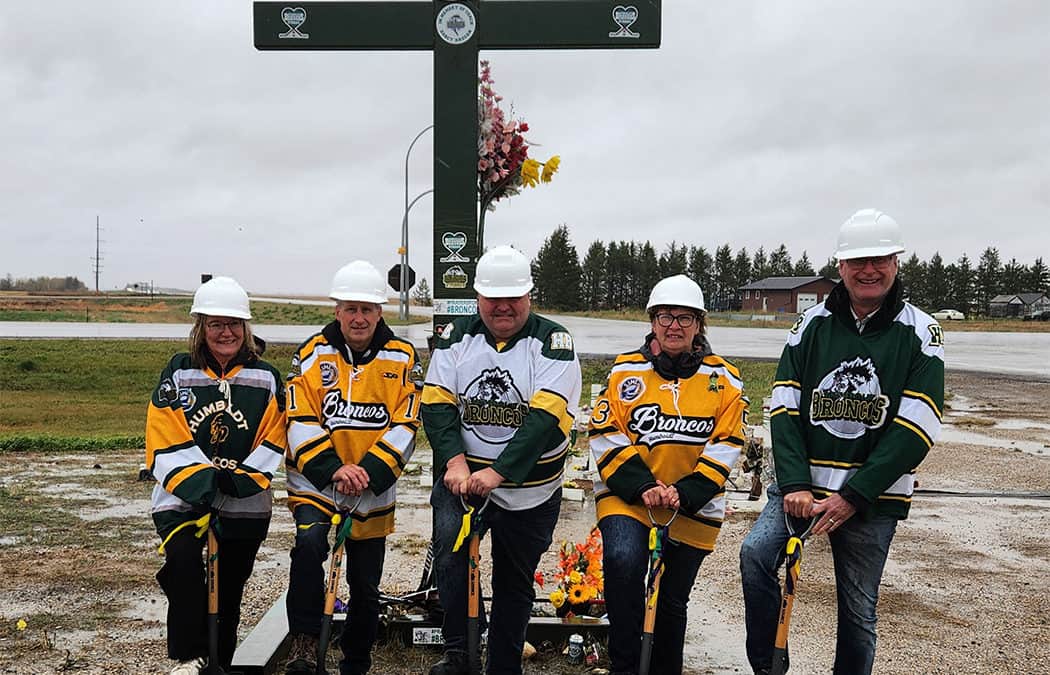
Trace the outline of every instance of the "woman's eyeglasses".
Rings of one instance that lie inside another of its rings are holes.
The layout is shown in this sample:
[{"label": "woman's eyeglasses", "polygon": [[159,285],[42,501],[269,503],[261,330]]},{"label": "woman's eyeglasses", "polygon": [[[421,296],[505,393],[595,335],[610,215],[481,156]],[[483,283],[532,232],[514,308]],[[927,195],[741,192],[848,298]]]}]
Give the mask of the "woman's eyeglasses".
[{"label": "woman's eyeglasses", "polygon": [[204,323],[206,328],[210,332],[220,334],[228,329],[232,332],[239,332],[243,327],[243,320],[234,320],[220,321],[216,320],[212,321],[211,320]]},{"label": "woman's eyeglasses", "polygon": [[690,328],[697,320],[696,314],[682,314],[660,313],[655,316],[656,322],[663,327],[670,327],[676,320],[681,328]]}]

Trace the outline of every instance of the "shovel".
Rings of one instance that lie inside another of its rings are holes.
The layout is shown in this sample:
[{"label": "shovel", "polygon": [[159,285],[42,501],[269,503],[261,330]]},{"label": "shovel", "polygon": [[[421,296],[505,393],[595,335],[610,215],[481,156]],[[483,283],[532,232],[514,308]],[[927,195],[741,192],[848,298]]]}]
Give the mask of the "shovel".
[{"label": "shovel", "polygon": [[461,501],[465,512],[460,531],[453,549],[454,553],[460,549],[465,538],[469,535],[468,552],[468,595],[467,618],[467,649],[468,671],[470,675],[481,675],[480,636],[480,611],[481,597],[480,574],[480,549],[482,514],[489,503],[489,496],[477,510],[461,497]]},{"label": "shovel", "polygon": [[337,510],[331,517],[331,524],[337,533],[334,544],[331,551],[325,595],[324,607],[318,643],[318,650],[316,662],[316,675],[326,675],[325,664],[330,638],[336,597],[340,580],[340,572],[342,566],[345,542],[350,538],[353,521],[353,513],[357,508],[361,500],[360,495],[349,510],[340,507],[340,501],[338,493],[336,499]]},{"label": "shovel", "polygon": [[209,654],[207,667],[203,672],[209,675],[224,675],[224,671],[220,665],[218,650],[218,613],[219,609],[218,584],[219,560],[219,544],[216,532],[217,520],[214,513],[208,515],[206,571],[208,607],[207,611],[208,641]]},{"label": "shovel", "polygon": [[643,622],[642,642],[639,669],[639,675],[649,675],[651,660],[660,581],[664,572],[663,551],[664,542],[668,539],[668,531],[671,524],[678,514],[677,508],[666,523],[658,523],[654,517],[652,511],[648,509],[651,526],[649,537],[650,563],[646,586],[645,612]]},{"label": "shovel", "polygon": [[788,668],[788,660],[787,641],[793,604],[795,597],[797,583],[800,576],[800,567],[804,543],[816,522],[816,518],[810,519],[804,530],[799,535],[798,531],[806,520],[793,517],[785,513],[785,521],[789,535],[785,550],[785,571],[784,590],[780,610],[770,675],[784,675]]}]

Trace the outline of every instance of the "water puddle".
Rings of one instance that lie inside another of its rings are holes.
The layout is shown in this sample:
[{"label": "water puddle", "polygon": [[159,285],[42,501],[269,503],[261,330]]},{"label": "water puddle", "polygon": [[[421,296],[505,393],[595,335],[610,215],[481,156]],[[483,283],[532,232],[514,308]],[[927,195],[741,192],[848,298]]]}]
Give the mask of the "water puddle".
[{"label": "water puddle", "polygon": [[954,442],[1019,451],[1039,456],[1050,457],[1050,444],[1043,441],[1014,440],[990,436],[960,429],[951,425],[942,426],[939,442]]},{"label": "water puddle", "polygon": [[162,624],[166,623],[167,603],[162,597],[143,597],[131,600],[127,603],[127,607],[120,612],[121,617],[147,622],[158,622]]},{"label": "water puddle", "polygon": [[113,498],[112,492],[100,488],[86,487],[78,483],[52,483],[40,489],[41,494],[52,495],[74,496],[79,500],[103,500],[107,501]]},{"label": "water puddle", "polygon": [[1050,423],[1037,422],[1029,420],[1016,418],[1006,418],[1004,419],[999,419],[995,421],[994,428],[1012,430],[1026,430],[1030,429],[1045,430],[1050,430]]},{"label": "water puddle", "polygon": [[117,518],[140,517],[144,514],[149,513],[151,504],[149,500],[142,499],[138,500],[133,500],[111,505],[102,509],[93,511],[81,510],[76,514],[82,519],[93,522],[111,518]]}]

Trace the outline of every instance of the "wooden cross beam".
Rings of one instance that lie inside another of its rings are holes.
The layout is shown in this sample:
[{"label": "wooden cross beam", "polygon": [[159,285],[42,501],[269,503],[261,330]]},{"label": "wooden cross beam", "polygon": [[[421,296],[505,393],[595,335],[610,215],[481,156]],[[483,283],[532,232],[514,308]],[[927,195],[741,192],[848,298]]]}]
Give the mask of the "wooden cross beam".
[{"label": "wooden cross beam", "polygon": [[479,201],[477,168],[478,102],[478,53],[480,49],[519,49],[656,48],[660,46],[661,0],[546,0],[376,1],[354,2],[254,2],[254,41],[259,50],[432,50],[434,54],[434,197],[433,206],[435,331],[457,315],[473,314],[476,308],[472,286],[479,245],[477,234]]}]

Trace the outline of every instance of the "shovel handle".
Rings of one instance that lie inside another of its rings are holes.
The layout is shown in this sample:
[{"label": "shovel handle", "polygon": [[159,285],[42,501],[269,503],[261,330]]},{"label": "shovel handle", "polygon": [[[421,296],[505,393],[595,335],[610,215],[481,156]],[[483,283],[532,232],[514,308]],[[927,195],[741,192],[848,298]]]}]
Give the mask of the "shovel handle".
[{"label": "shovel handle", "polygon": [[209,670],[219,669],[218,644],[218,588],[219,544],[214,528],[214,515],[212,515],[212,522],[207,531],[207,557],[206,564],[208,607],[208,633],[209,655]]}]

